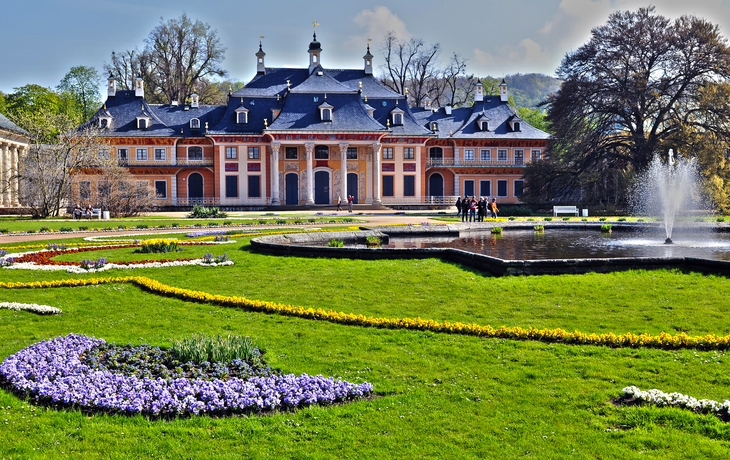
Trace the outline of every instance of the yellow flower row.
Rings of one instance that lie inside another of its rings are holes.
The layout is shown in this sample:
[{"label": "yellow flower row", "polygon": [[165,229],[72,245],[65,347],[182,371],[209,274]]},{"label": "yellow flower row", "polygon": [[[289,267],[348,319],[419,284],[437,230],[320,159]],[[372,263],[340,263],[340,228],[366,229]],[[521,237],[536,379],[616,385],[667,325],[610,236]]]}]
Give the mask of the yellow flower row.
[{"label": "yellow flower row", "polygon": [[10,283],[0,282],[0,289],[71,287],[115,283],[132,283],[154,293],[196,302],[211,303],[218,305],[317,320],[321,320],[340,324],[393,329],[406,329],[519,340],[533,340],[545,342],[559,342],[571,344],[600,345],[612,347],[655,348],[672,349],[677,348],[730,349],[730,336],[718,336],[711,334],[703,336],[690,336],[684,333],[673,335],[662,332],[658,335],[629,333],[618,335],[612,333],[598,334],[558,329],[545,329],[502,326],[498,328],[470,323],[440,321],[418,318],[386,318],[368,317],[364,315],[303,307],[265,301],[248,299],[243,297],[218,295],[169,286],[150,278],[138,276],[58,280],[53,281],[20,282]]}]

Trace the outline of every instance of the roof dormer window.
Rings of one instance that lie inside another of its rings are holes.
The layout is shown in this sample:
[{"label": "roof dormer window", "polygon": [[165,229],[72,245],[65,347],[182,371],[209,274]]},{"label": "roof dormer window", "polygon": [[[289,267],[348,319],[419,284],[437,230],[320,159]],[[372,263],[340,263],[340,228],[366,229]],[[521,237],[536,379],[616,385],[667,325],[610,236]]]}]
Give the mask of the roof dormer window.
[{"label": "roof dormer window", "polygon": [[331,122],[333,117],[332,109],[334,108],[334,107],[326,102],[325,102],[319,106],[320,116],[321,121]]},{"label": "roof dormer window", "polygon": [[190,128],[193,129],[200,129],[200,121],[198,118],[194,118],[190,120]]},{"label": "roof dormer window", "polygon": [[110,127],[111,123],[111,118],[105,117],[101,118],[100,117],[98,121],[99,123],[99,128],[101,129],[105,129]]},{"label": "roof dormer window", "polygon": [[480,122],[481,126],[481,130],[484,131],[489,131],[489,122],[487,121],[482,121]]},{"label": "roof dormer window", "polygon": [[517,132],[521,131],[521,123],[519,122],[514,122],[513,125],[513,129],[516,133]]},{"label": "roof dormer window", "polygon": [[237,109],[235,110],[236,116],[236,123],[239,124],[246,124],[248,121],[248,114],[249,110],[242,105]]},{"label": "roof dormer window", "polygon": [[403,125],[403,115],[405,112],[397,106],[390,112],[391,116],[391,120],[393,125]]},{"label": "roof dormer window", "polygon": [[150,125],[151,117],[147,116],[145,112],[142,112],[142,114],[136,117],[137,123],[137,128],[140,129],[148,129]]}]

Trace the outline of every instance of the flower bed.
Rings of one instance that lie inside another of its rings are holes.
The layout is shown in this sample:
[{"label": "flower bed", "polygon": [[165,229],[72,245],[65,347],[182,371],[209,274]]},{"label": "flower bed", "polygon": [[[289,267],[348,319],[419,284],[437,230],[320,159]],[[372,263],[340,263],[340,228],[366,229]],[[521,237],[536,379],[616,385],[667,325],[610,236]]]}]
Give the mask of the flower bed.
[{"label": "flower bed", "polygon": [[353,399],[371,394],[374,388],[367,382],[359,384],[317,376],[286,374],[263,377],[219,379],[154,378],[129,376],[107,370],[95,370],[82,361],[84,354],[106,343],[103,339],[92,338],[82,335],[69,334],[67,336],[36,343],[5,359],[0,366],[0,376],[14,391],[26,395],[34,402],[76,407],[107,412],[136,413],[163,416],[209,413],[218,415],[297,407],[313,404],[329,404]]},{"label": "flower bed", "polygon": [[622,390],[624,395],[661,407],[668,406],[688,409],[697,412],[706,413],[711,412],[724,418],[728,418],[728,412],[730,409],[730,400],[726,400],[722,403],[713,400],[705,399],[697,400],[696,398],[676,392],[670,393],[665,393],[657,389],[652,389],[644,392],[635,386],[628,386]]},{"label": "flower bed", "polygon": [[[65,270],[71,273],[86,273],[103,271],[111,269],[148,268],[157,268],[177,266],[197,265],[209,267],[233,265],[233,262],[226,258],[210,260],[204,259],[174,259],[123,261],[111,263],[105,260],[101,263],[85,260],[81,262],[57,261],[51,258],[64,254],[70,254],[109,249],[131,248],[139,246],[138,244],[115,244],[117,245],[98,246],[78,248],[47,250],[35,251],[17,255],[11,264],[3,267],[7,269],[23,269],[48,271]],[[200,242],[182,242],[178,245],[208,245],[216,243]]]},{"label": "flower bed", "polygon": [[13,302],[0,302],[0,309],[6,309],[18,311],[26,311],[42,315],[47,315],[58,314],[62,313],[62,310],[58,308],[46,305],[33,304],[29,304]]}]

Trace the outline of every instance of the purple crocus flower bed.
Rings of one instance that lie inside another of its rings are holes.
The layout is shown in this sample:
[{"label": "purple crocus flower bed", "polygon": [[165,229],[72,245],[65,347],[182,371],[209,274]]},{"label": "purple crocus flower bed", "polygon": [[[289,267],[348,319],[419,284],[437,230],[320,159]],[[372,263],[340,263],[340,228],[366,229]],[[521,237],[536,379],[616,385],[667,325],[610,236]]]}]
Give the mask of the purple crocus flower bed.
[{"label": "purple crocus flower bed", "polygon": [[0,382],[38,402],[71,406],[107,412],[138,413],[165,417],[169,416],[208,413],[225,414],[298,407],[313,404],[327,404],[355,399],[372,394],[373,386],[369,383],[356,384],[321,376],[278,374],[247,379],[233,378],[226,380],[185,379],[141,378],[104,370],[95,370],[82,362],[83,354],[107,342],[83,335],[70,334],[34,344],[5,359],[0,366]]}]

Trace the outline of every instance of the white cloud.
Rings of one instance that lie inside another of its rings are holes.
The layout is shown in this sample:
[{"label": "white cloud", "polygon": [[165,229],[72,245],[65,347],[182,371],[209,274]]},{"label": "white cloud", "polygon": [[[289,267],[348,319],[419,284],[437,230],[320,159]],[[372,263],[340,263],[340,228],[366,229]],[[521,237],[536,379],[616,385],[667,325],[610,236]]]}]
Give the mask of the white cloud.
[{"label": "white cloud", "polygon": [[[408,31],[404,22],[394,13],[388,8],[384,6],[379,6],[371,10],[362,10],[352,21],[366,31],[360,35],[350,35],[343,45],[343,49],[361,49],[366,46],[368,38],[375,40],[380,40],[390,32],[394,32],[397,37],[404,40],[410,39],[413,35]],[[381,44],[372,42],[371,48],[378,49]]]}]

